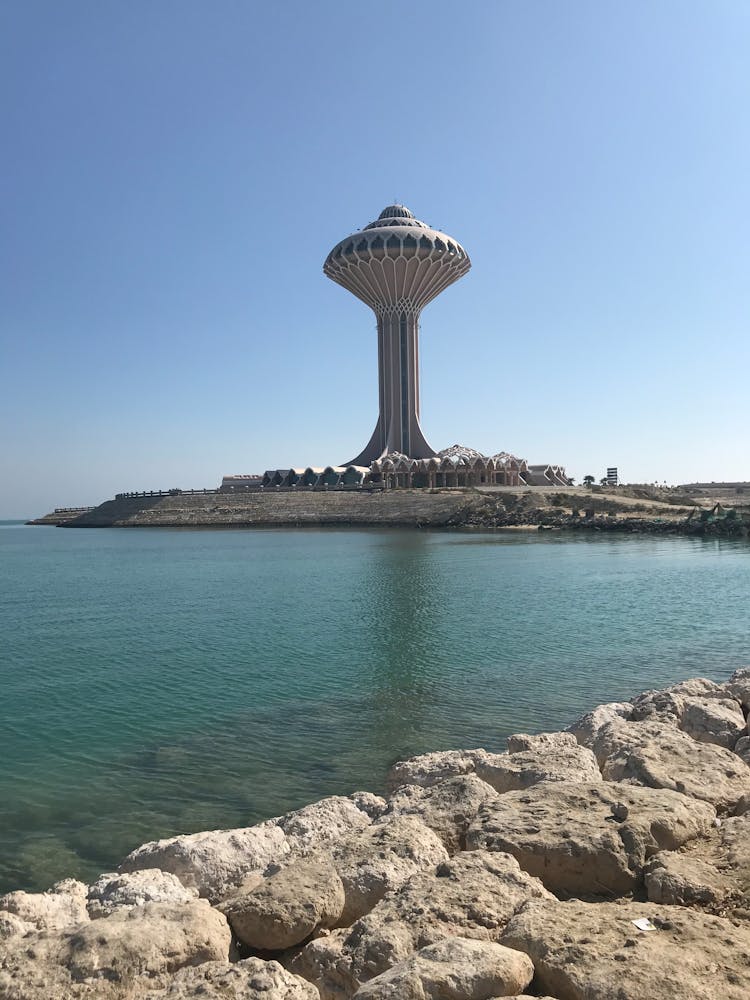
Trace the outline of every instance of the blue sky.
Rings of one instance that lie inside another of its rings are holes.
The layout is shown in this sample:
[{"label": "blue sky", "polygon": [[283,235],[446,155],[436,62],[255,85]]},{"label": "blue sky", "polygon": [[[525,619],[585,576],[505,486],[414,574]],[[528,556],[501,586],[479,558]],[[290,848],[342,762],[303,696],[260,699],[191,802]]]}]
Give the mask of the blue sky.
[{"label": "blue sky", "polygon": [[491,453],[506,449],[533,461],[560,461],[578,478],[616,463],[628,481],[750,478],[749,413],[750,7],[744,0],[590,0],[489,0],[458,5],[440,0],[364,4],[218,1],[8,0],[0,7],[0,110],[3,136],[0,337],[0,517],[35,515],[55,506],[98,502],[121,490],[217,485],[223,473],[345,461],[367,442],[377,417],[375,318],[363,304],[321,274],[327,250],[395,199],[460,241],[472,257],[473,270],[427,307],[422,318],[422,425],[434,448],[461,442]]}]

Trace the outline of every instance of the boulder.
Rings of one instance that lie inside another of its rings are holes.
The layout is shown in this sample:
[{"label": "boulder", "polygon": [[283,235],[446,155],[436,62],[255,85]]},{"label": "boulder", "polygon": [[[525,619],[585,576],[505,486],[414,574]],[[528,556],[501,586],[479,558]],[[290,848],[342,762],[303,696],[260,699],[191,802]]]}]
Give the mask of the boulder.
[{"label": "boulder", "polygon": [[600,766],[607,753],[601,755],[598,749],[598,737],[601,730],[612,723],[621,723],[630,719],[633,711],[632,704],[616,702],[600,705],[591,711],[585,714],[569,727],[567,731],[574,736],[581,745],[593,751]]},{"label": "boulder", "polygon": [[508,737],[507,744],[507,750],[509,754],[513,754],[525,751],[536,751],[540,752],[557,750],[563,748],[575,747],[578,743],[576,737],[570,732],[563,732],[543,733],[531,735],[527,734],[514,734]]},{"label": "boulder", "polygon": [[750,736],[742,736],[735,745],[734,751],[746,764],[750,765]]},{"label": "boulder", "polygon": [[108,1000],[129,1000],[138,993],[166,986],[172,974],[183,967],[213,961],[227,961],[231,935],[225,919],[205,901],[199,900],[178,905],[155,903],[119,910],[109,916],[79,926],[76,930],[55,933],[43,932],[30,938],[14,937],[5,942],[3,960],[0,966],[0,996],[5,1000],[72,1000],[100,998]]},{"label": "boulder", "polygon": [[690,695],[683,692],[690,689],[682,684],[666,690],[646,692],[633,699],[633,713],[631,721],[641,721],[647,719],[660,719],[675,724],[685,733],[699,742],[709,743],[731,749],[746,730],[745,718],[738,703],[717,686],[715,692],[706,697]]},{"label": "boulder", "polygon": [[146,869],[122,874],[112,872],[103,874],[89,887],[87,899],[88,914],[93,919],[107,915],[122,907],[140,906],[148,902],[181,903],[191,901],[199,896],[196,888],[185,888],[176,875],[156,869]]},{"label": "boulder", "polygon": [[734,671],[729,680],[724,686],[729,694],[737,700],[741,705],[746,713],[750,713],[750,667],[745,667]]},{"label": "boulder", "polygon": [[394,763],[388,772],[385,782],[386,788],[389,794],[404,785],[418,785],[422,787],[430,787],[453,777],[473,773],[476,759],[484,755],[485,751],[481,749],[472,750],[453,750],[432,752]]},{"label": "boulder", "polygon": [[89,920],[86,904],[87,886],[73,879],[67,879],[55,884],[50,891],[41,893],[29,893],[22,891],[15,891],[0,897],[0,912],[5,911],[37,930],[54,931],[69,929]]},{"label": "boulder", "polygon": [[450,1000],[485,1000],[489,997],[504,997],[516,994],[530,983],[534,973],[533,963],[526,955],[493,942],[454,937],[423,948],[407,959],[371,980],[355,993],[354,1000]]},{"label": "boulder", "polygon": [[109,916],[83,926],[67,937],[64,963],[74,980],[79,981],[89,978],[104,978],[114,982],[126,982],[138,975],[158,976],[174,972],[183,967],[210,961],[227,960],[231,938],[229,928],[224,917],[202,899],[187,903],[147,903],[142,906],[118,910]]},{"label": "boulder", "polygon": [[321,853],[289,864],[263,880],[249,892],[239,891],[218,906],[225,915],[239,941],[253,949],[265,951],[280,951],[302,943],[316,930],[335,926],[342,914],[345,902],[344,887],[329,857]]},{"label": "boulder", "polygon": [[607,759],[616,753],[627,752],[640,746],[651,739],[662,739],[667,731],[676,739],[684,741],[690,739],[678,729],[674,719],[653,719],[631,723],[621,719],[615,719],[605,723],[598,729],[593,737],[591,748],[603,773]]},{"label": "boulder", "polygon": [[358,792],[351,796],[330,796],[271,820],[285,833],[290,850],[298,852],[313,851],[329,845],[344,836],[365,829],[372,821],[372,814],[378,814],[385,809],[385,800],[366,792]]},{"label": "boulder", "polygon": [[521,871],[516,861],[509,856],[478,851],[459,853],[432,872],[415,875],[400,889],[388,895],[368,914],[347,930],[337,930],[306,945],[289,964],[292,971],[315,983],[323,1000],[342,1000],[351,996],[361,985],[422,948],[447,938],[462,937],[486,941],[497,941],[511,916],[528,900],[534,898],[553,899],[537,879]]},{"label": "boulder", "polygon": [[660,850],[672,850],[709,831],[715,816],[714,808],[705,803],[694,802],[675,792],[601,783],[587,784],[550,783],[499,796],[482,808],[467,835],[468,848],[507,852],[515,857],[523,870],[539,878],[547,888],[558,894],[596,896],[627,893],[636,888],[642,880],[643,868],[648,859]]},{"label": "boulder", "polygon": [[144,844],[127,856],[119,866],[120,872],[131,872],[154,868],[176,875],[185,887],[196,889],[200,895],[214,902],[223,898],[248,875],[254,872],[262,873],[270,864],[278,862],[291,852],[284,832],[273,820],[253,827],[230,830],[219,830],[179,836]]},{"label": "boulder", "polygon": [[485,759],[476,763],[476,775],[501,794],[511,791],[521,790],[543,782],[595,782],[603,780],[595,757],[591,750],[578,744],[572,734],[558,734],[569,738],[570,743],[561,743],[541,749],[529,749],[502,755],[487,755]]},{"label": "boulder", "polygon": [[747,731],[745,719],[741,709],[736,701],[729,699],[721,700],[717,698],[710,699],[686,698],[680,722],[680,728],[698,742],[704,742],[731,749],[741,735]]},{"label": "boulder", "polygon": [[653,726],[659,727],[660,723],[636,722],[605,728],[610,730],[612,751],[602,765],[603,776],[610,781],[625,781],[654,788],[674,790],[692,798],[709,802],[721,812],[731,811],[743,795],[750,793],[750,767],[730,750],[711,744],[698,742],[675,728],[668,726],[654,733]]},{"label": "boulder", "polygon": [[395,792],[390,801],[387,816],[415,816],[438,835],[451,855],[464,849],[466,831],[483,803],[496,797],[495,790],[475,775],[469,774],[448,779],[432,786],[405,785]]},{"label": "boulder", "polygon": [[670,686],[666,690],[672,693],[687,697],[692,697],[708,699],[726,699],[728,696],[727,686],[724,684],[719,684],[706,678],[699,677],[685,680]]},{"label": "boulder", "polygon": [[652,858],[645,869],[644,878],[648,898],[650,902],[675,905],[719,906],[733,887],[731,880],[721,874],[715,866],[698,858],[674,852],[660,852]]},{"label": "boulder", "polygon": [[721,872],[730,877],[737,888],[744,893],[750,892],[750,811],[740,816],[728,817],[723,820],[719,829],[719,844],[717,856],[712,859]]},{"label": "boulder", "polygon": [[34,933],[37,929],[35,925],[22,919],[14,914],[7,911],[0,911],[0,942],[13,936]]},{"label": "boulder", "polygon": [[215,903],[224,898],[243,881],[254,874],[260,876],[271,865],[277,865],[291,853],[307,853],[328,845],[348,833],[363,829],[372,822],[370,812],[377,813],[385,807],[385,801],[367,792],[358,792],[350,796],[332,796],[251,827],[183,835],[142,845],[126,857],[119,867],[120,872],[131,872],[144,869],[156,868],[176,875],[186,888],[196,888],[201,896]]},{"label": "boulder", "polygon": [[[658,1000],[746,1000],[750,949],[750,925],[735,926],[731,921],[696,910],[645,903],[589,903],[573,900],[563,903],[532,901],[510,920],[501,943],[527,953],[535,965],[535,987],[568,1000]],[[631,921],[647,917],[657,929],[640,932]]]},{"label": "boulder", "polygon": [[[193,968],[186,968],[177,973],[167,989],[156,994],[151,992],[142,994],[143,1000],[319,1000],[318,991],[313,985],[287,971],[277,961],[264,961],[258,958],[250,958],[236,963],[208,962]],[[132,999],[141,1000],[141,993]]]},{"label": "boulder", "polygon": [[334,866],[342,883],[345,896],[345,907],[338,920],[339,925],[348,926],[373,908],[386,893],[398,888],[417,872],[433,869],[448,858],[448,854],[437,834],[415,816],[396,815],[374,823],[357,835],[344,838],[331,848]]},{"label": "boulder", "polygon": [[376,820],[382,815],[387,806],[386,800],[382,797],[367,791],[356,791],[347,797],[358,809],[368,815],[371,820]]}]

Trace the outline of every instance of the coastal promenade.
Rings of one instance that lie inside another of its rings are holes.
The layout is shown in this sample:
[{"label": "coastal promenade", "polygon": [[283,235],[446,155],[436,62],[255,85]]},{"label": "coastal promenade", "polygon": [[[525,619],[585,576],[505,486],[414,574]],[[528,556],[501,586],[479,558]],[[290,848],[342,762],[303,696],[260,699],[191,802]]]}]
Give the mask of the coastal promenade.
[{"label": "coastal promenade", "polygon": [[722,684],[699,678],[595,708],[561,732],[510,735],[504,754],[477,748],[434,752],[394,763],[379,794],[363,791],[324,799],[250,827],[185,834],[143,844],[88,885],[68,878],[43,893],[11,892],[0,898],[0,996],[5,1000],[219,1000],[497,1000],[501,997],[556,1000],[746,1000],[750,975],[750,668],[743,668]]}]

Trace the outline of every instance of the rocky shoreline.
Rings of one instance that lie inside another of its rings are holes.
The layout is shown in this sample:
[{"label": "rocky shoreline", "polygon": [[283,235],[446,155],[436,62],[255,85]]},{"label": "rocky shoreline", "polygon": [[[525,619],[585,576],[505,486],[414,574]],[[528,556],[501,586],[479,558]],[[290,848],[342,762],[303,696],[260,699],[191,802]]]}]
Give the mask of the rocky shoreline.
[{"label": "rocky shoreline", "polygon": [[750,667],[721,684],[697,678],[620,703],[601,705],[562,732],[510,736],[506,754],[474,749],[431,753],[392,765],[384,798],[366,791],[328,798],[248,828],[183,835],[142,845],[89,886],[68,878],[44,893],[12,892],[0,898],[0,1000],[350,1000],[491,1000],[502,997],[566,1000],[746,1000],[750,984]]},{"label": "rocky shoreline", "polygon": [[86,511],[65,513],[58,510],[28,523],[75,528],[120,527],[251,528],[323,526],[351,527],[474,528],[493,529],[516,528],[729,537],[747,537],[750,509],[742,505],[716,512],[710,507],[702,507],[685,497],[669,500],[630,495],[623,491],[593,493],[585,489],[571,487],[556,489],[402,489],[383,491],[274,491],[219,494],[197,491],[119,497]]}]

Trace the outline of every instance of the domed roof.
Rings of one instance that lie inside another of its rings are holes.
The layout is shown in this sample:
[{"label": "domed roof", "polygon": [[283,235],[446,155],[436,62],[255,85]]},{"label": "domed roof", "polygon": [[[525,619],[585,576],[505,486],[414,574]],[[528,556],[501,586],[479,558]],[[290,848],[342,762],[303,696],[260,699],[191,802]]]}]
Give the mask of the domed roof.
[{"label": "domed roof", "polygon": [[381,212],[378,218],[380,219],[393,218],[414,218],[413,213],[407,208],[404,205],[389,205]]}]

